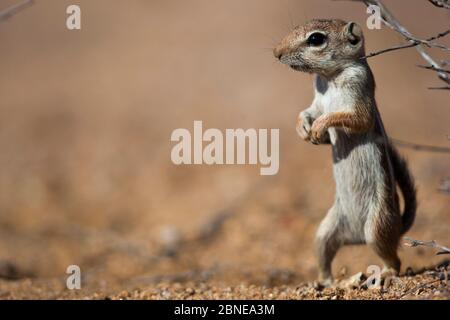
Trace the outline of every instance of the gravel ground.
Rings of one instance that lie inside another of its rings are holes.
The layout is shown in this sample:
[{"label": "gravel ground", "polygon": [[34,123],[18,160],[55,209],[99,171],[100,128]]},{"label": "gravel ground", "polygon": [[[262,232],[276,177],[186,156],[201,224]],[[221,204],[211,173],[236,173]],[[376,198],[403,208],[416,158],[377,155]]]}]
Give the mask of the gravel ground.
[{"label": "gravel ground", "polygon": [[393,278],[387,287],[367,289],[364,285],[359,288],[342,287],[318,288],[312,283],[305,283],[298,285],[267,286],[249,285],[228,286],[219,284],[210,284],[205,282],[163,283],[152,286],[116,291],[112,290],[104,291],[87,288],[76,291],[70,291],[64,288],[63,282],[58,280],[42,280],[0,281],[0,299],[85,299],[108,300],[171,300],[226,299],[301,300],[305,299],[324,300],[346,300],[351,299],[380,300],[387,299],[391,300],[406,299],[429,299],[450,300],[450,286],[446,283],[442,272],[432,271],[427,271],[418,275]]},{"label": "gravel ground", "polygon": [[[295,118],[312,100],[312,77],[292,71],[276,62],[271,49],[291,28],[290,24],[300,24],[308,19],[326,16],[365,23],[365,7],[339,1],[220,0],[162,1],[135,0],[131,1],[78,0],[83,12],[83,31],[68,32],[64,22],[66,8],[71,1],[40,1],[1,25],[0,126],[0,299],[363,299],[448,298],[448,289],[433,271],[442,261],[433,248],[398,248],[403,270],[413,270],[385,290],[349,289],[317,289],[307,283],[317,278],[317,267],[313,244],[317,228],[334,201],[334,187],[330,146],[314,146],[299,139],[295,131]],[[422,63],[415,50],[405,50],[370,60],[377,82],[377,100],[389,136],[416,143],[448,147],[450,110],[447,92],[426,89],[439,83],[434,72],[422,71],[413,66]],[[193,120],[202,120],[205,128],[280,128],[279,174],[261,177],[258,165],[219,166],[176,166],[170,161],[172,132],[179,128],[193,129]],[[448,154],[423,152],[402,147],[401,153],[407,158],[418,188],[418,208],[416,221],[407,236],[422,240],[435,240],[444,245],[450,245],[449,218],[450,196],[440,190],[450,171]],[[448,25],[448,13],[422,1],[397,0],[388,4],[404,23],[422,35],[430,35]],[[343,247],[333,263],[333,274],[340,279],[365,270],[382,262],[369,247]],[[365,30],[368,52],[398,43],[398,34],[387,30]],[[66,269],[75,264],[82,270],[83,290],[72,292],[65,289]],[[17,1],[0,1],[1,9]],[[419,24],[417,16],[433,17]]]}]

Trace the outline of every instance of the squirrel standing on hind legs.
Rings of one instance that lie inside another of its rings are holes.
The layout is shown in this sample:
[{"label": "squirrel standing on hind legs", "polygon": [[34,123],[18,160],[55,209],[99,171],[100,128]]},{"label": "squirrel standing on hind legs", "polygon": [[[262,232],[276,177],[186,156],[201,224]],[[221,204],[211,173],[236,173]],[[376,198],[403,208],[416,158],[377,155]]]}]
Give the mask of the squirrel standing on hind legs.
[{"label": "squirrel standing on hind legs", "polygon": [[[295,70],[315,74],[315,97],[310,107],[300,113],[297,123],[297,131],[301,138],[314,144],[331,144],[333,160],[333,172],[336,184],[336,194],[334,203],[321,223],[316,236],[316,245],[319,267],[319,281],[325,285],[331,285],[333,280],[331,269],[332,260],[341,246],[349,244],[368,244],[384,262],[384,276],[399,273],[401,263],[397,253],[400,237],[410,229],[414,221],[416,209],[416,192],[413,179],[404,160],[399,154],[387,137],[375,100],[375,81],[370,68],[365,59],[364,39],[362,29],[354,22],[346,22],[338,19],[324,20],[315,19],[295,28],[274,50],[275,57]],[[396,188],[398,184],[404,199],[404,213],[400,213],[399,197]]]}]

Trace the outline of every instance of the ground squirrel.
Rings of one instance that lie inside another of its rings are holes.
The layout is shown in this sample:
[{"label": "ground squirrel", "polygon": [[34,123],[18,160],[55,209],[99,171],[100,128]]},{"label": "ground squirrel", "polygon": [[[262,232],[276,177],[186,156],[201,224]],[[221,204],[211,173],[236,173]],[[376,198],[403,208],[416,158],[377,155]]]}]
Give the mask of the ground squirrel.
[{"label": "ground squirrel", "polygon": [[[336,194],[334,204],[320,224],[316,237],[316,244],[319,267],[319,281],[325,284],[331,284],[333,280],[331,270],[332,260],[340,247],[349,244],[369,244],[384,262],[384,273],[399,274],[401,262],[397,254],[400,237],[409,230],[414,221],[416,209],[416,192],[413,179],[404,160],[399,154],[387,137],[375,101],[375,84],[372,72],[365,59],[364,39],[362,29],[355,23],[335,19],[329,20],[316,19],[294,29],[274,50],[275,57],[295,70],[316,74],[315,81],[315,96],[311,106],[300,113],[297,123],[297,131],[301,138],[314,144],[332,144],[333,172],[336,184]],[[398,184],[404,199],[404,212],[401,216],[398,194],[396,188]]]}]

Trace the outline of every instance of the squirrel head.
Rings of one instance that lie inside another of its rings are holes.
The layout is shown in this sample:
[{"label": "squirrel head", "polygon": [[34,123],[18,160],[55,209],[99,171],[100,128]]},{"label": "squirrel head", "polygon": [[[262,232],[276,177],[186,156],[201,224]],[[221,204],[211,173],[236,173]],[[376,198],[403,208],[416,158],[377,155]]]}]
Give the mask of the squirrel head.
[{"label": "squirrel head", "polygon": [[323,20],[325,19],[314,19],[301,26],[297,26],[291,33],[286,36],[274,50],[275,57],[285,64],[298,71],[320,74],[326,77],[341,71],[365,55],[363,33],[361,27],[353,22],[347,22],[337,19]]}]

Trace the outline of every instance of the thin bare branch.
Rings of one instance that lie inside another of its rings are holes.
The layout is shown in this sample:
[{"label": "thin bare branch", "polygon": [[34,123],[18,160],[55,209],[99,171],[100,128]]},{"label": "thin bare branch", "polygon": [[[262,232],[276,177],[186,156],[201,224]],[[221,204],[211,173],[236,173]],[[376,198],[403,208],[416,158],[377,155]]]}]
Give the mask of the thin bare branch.
[{"label": "thin bare branch", "polygon": [[[423,47],[435,47],[447,51],[450,49],[443,45],[431,42],[450,33],[450,30],[448,30],[428,39],[424,40],[418,38],[412,35],[394,16],[380,0],[346,0],[348,1],[361,2],[367,6],[372,5],[378,6],[380,8],[381,20],[385,25],[402,35],[409,43],[408,45],[402,45],[382,50],[380,53],[373,53],[368,55],[367,57],[372,57],[379,54],[401,49],[412,47],[415,47],[418,52],[427,63],[437,69],[442,69],[442,66],[425,51]],[[450,79],[447,74],[448,73],[437,71],[439,79],[450,85]],[[448,0],[440,0],[439,3],[448,4]],[[446,87],[441,87],[440,90],[447,90]]]},{"label": "thin bare branch", "polygon": [[30,6],[34,3],[34,0],[25,0],[12,6],[2,11],[0,11],[0,22],[4,21],[8,19],[19,12],[26,8]]},{"label": "thin bare branch", "polygon": [[399,45],[384,49],[374,52],[372,52],[368,54],[361,58],[362,59],[366,59],[383,54],[389,52],[407,48],[415,47],[421,43],[408,43],[410,44]]},{"label": "thin bare branch", "polygon": [[428,87],[429,90],[450,90],[450,87],[448,86],[444,86],[440,87]]},{"label": "thin bare branch", "polygon": [[430,3],[437,7],[448,9],[450,10],[450,1],[448,0],[428,0]]},{"label": "thin bare branch", "polygon": [[403,147],[411,149],[418,151],[424,151],[442,153],[450,153],[450,148],[446,147],[435,146],[418,144],[410,142],[400,140],[396,139],[391,139],[393,143],[400,147]]},{"label": "thin bare branch", "polygon": [[449,48],[444,45],[439,44],[432,42],[430,42],[434,40],[445,36],[449,34],[450,34],[450,29],[444,32],[440,33],[437,35],[429,38],[425,40],[417,39],[414,40],[410,39],[410,43],[406,44],[398,45],[371,53],[370,53],[360,59],[365,59],[369,58],[385,53],[402,49],[414,47],[421,45],[425,45],[429,47],[432,47],[439,48],[445,51],[450,51],[450,48]]},{"label": "thin bare branch", "polygon": [[437,68],[433,66],[430,66],[418,65],[419,68],[423,68],[428,70],[437,71],[441,72],[450,73],[450,70],[443,69],[441,68]]},{"label": "thin bare branch", "polygon": [[411,247],[413,247],[422,246],[434,248],[440,250],[435,255],[450,254],[450,248],[441,245],[436,242],[435,240],[427,241],[416,240],[408,237],[403,238],[408,242],[404,244]]},{"label": "thin bare branch", "polygon": [[450,29],[449,29],[445,31],[437,34],[436,36],[429,38],[424,42],[427,42],[432,41],[445,36],[449,34],[450,33]]}]

